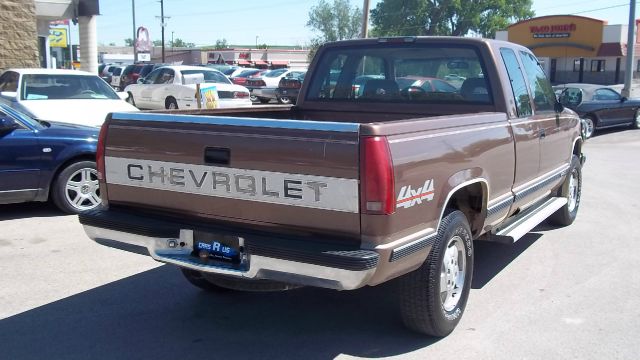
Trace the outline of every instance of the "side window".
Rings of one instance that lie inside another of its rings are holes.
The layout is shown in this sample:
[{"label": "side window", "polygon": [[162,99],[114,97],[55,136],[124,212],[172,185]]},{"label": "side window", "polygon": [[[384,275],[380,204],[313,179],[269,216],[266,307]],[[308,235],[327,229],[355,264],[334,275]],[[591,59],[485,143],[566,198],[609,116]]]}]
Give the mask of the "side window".
[{"label": "side window", "polygon": [[12,71],[8,71],[3,74],[0,78],[0,91],[15,92],[17,92],[18,82],[19,77],[18,73]]},{"label": "side window", "polygon": [[154,84],[169,84],[173,83],[174,77],[174,70],[167,68],[163,68],[165,69],[161,69],[159,76],[155,79]]},{"label": "side window", "polygon": [[538,111],[554,111],[554,105],[556,101],[555,94],[543,70],[534,56],[521,50],[520,55],[529,83],[530,91],[534,98],[535,110]]},{"label": "side window", "polygon": [[594,94],[594,100],[613,100],[620,101],[621,99],[621,95],[610,89],[603,88],[601,89],[597,89]]},{"label": "side window", "polygon": [[578,106],[582,101],[582,90],[578,88],[565,88],[562,92],[560,96],[560,101],[563,105],[574,106]]},{"label": "side window", "polygon": [[507,48],[503,48],[500,50],[511,84],[511,86],[516,103],[516,108],[518,113],[518,117],[526,117],[532,114],[529,95],[526,84],[515,54],[513,50]]},{"label": "side window", "polygon": [[159,68],[159,69],[154,70],[145,77],[145,79],[144,83],[147,84],[151,84],[155,83],[155,82],[158,77],[158,76],[163,69]]},{"label": "side window", "polygon": [[27,128],[24,125],[17,121],[11,116],[1,111],[0,112],[0,129],[7,128],[11,126],[18,126],[18,129],[23,129]]}]

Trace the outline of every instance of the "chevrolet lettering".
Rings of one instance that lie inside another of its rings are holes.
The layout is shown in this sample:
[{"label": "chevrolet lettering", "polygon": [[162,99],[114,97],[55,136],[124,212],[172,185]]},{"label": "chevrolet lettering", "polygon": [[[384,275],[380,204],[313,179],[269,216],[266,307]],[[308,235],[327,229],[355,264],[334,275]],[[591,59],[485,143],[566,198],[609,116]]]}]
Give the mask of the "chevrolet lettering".
[{"label": "chevrolet lettering", "polygon": [[581,201],[583,156],[579,116],[556,101],[555,93],[538,61],[529,49],[509,42],[464,37],[403,37],[350,40],[323,44],[317,51],[293,106],[266,106],[238,109],[208,109],[110,114],[100,132],[97,153],[97,166],[104,208],[78,216],[89,238],[104,245],[151,256],[154,260],[178,266],[189,283],[207,291],[251,291],[286,290],[300,285],[345,290],[398,282],[387,295],[396,297],[402,321],[412,330],[433,336],[445,336],[454,330],[464,313],[470,290],[475,256],[493,256],[472,250],[479,240],[513,244],[547,218],[554,224],[567,227],[576,218]]}]

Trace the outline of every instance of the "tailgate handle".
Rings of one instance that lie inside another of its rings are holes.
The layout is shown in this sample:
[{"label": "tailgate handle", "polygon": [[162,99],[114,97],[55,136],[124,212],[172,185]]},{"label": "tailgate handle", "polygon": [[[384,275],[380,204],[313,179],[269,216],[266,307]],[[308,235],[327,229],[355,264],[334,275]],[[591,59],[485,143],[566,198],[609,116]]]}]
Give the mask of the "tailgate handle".
[{"label": "tailgate handle", "polygon": [[206,147],[205,150],[204,160],[206,164],[225,165],[229,165],[230,159],[230,149],[226,148],[222,148]]}]

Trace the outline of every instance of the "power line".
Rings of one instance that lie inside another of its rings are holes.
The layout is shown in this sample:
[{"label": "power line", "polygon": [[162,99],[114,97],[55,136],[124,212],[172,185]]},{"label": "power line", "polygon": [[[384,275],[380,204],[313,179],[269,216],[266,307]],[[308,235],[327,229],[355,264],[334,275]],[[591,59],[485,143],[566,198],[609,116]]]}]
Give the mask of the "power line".
[{"label": "power line", "polygon": [[591,12],[595,11],[604,10],[615,8],[623,7],[625,6],[629,6],[628,2],[624,4],[621,4],[605,7],[594,9],[577,12],[572,13],[572,15],[578,14]]}]

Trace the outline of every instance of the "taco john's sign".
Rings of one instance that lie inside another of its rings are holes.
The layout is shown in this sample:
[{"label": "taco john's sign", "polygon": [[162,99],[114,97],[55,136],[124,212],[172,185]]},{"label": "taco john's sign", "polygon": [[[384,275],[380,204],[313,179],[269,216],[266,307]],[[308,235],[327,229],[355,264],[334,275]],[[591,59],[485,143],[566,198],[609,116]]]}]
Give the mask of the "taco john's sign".
[{"label": "taco john's sign", "polygon": [[561,24],[530,26],[529,27],[530,32],[533,36],[533,38],[567,38],[571,36],[571,33],[576,31],[577,27],[575,23],[571,23],[569,24]]}]

